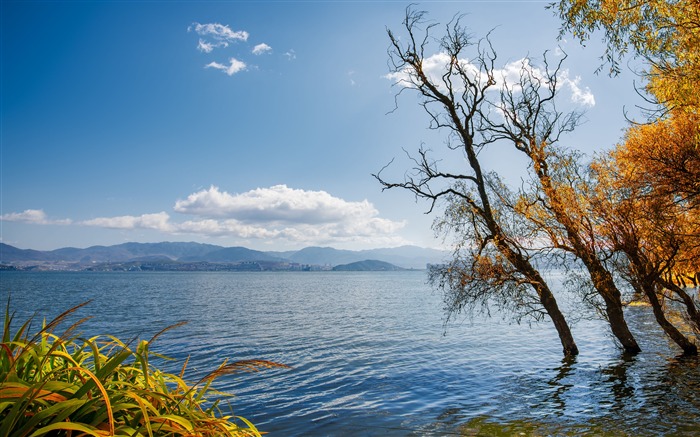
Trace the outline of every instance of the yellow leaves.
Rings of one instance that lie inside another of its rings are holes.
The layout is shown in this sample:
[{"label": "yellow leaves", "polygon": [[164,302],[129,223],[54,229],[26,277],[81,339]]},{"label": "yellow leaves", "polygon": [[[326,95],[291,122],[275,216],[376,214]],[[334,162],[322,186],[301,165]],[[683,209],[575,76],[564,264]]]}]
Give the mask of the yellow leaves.
[{"label": "yellow leaves", "polygon": [[560,0],[557,5],[559,17],[562,21],[562,32],[570,32],[583,42],[588,39],[597,28],[603,31],[607,42],[606,61],[611,64],[611,74],[620,73],[619,64],[629,49],[649,62],[649,68],[645,75],[647,80],[646,89],[660,103],[670,109],[679,108],[695,112],[700,108],[700,94],[697,87],[700,82],[700,3],[696,0],[648,0],[644,1],[588,0]]},{"label": "yellow leaves", "polygon": [[635,126],[628,131],[624,144],[617,147],[613,154],[616,163],[628,185],[653,189],[657,194],[668,196],[680,196],[691,201],[696,207],[700,207],[700,139],[700,116],[694,115],[684,112],[674,112],[670,118],[647,125]]},{"label": "yellow leaves", "polygon": [[687,271],[697,271],[700,264],[700,246],[697,242],[700,237],[700,164],[700,116],[683,111],[673,111],[669,117],[651,124],[634,126],[626,134],[625,141],[609,154],[599,158],[592,167],[597,176],[597,213],[606,219],[601,231],[622,250],[635,250],[657,266],[668,265],[674,272]]},{"label": "yellow leaves", "polygon": [[[499,252],[487,255],[475,255],[473,262],[473,272],[477,277],[484,278],[497,283],[505,278],[510,277],[510,270],[505,267],[509,263]],[[467,282],[472,279],[464,276],[461,276],[462,286],[465,286]]]}]

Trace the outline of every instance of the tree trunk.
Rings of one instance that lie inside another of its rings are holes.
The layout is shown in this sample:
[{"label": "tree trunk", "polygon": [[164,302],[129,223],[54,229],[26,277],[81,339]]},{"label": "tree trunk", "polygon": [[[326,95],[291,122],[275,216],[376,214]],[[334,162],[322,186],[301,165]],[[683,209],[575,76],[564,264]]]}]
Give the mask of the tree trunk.
[{"label": "tree trunk", "polygon": [[606,313],[611,330],[613,334],[618,340],[625,351],[630,354],[636,354],[642,351],[641,350],[629,329],[624,318],[621,302],[615,302],[604,296],[604,300],[606,304]]},{"label": "tree trunk", "polygon": [[677,294],[683,301],[686,307],[686,311],[689,317],[697,329],[700,330],[700,315],[691,296],[689,295],[681,288],[669,281],[660,280],[659,283],[664,287]]},{"label": "tree trunk", "polygon": [[538,146],[533,142],[529,154],[536,174],[541,184],[543,192],[550,202],[550,208],[555,218],[565,229],[566,237],[569,241],[574,253],[585,265],[591,278],[593,286],[604,301],[608,320],[613,334],[627,353],[638,354],[641,350],[629,329],[624,318],[620,293],[614,282],[613,277],[598,258],[594,248],[586,244],[582,236],[583,231],[580,224],[576,222],[569,209],[572,205],[567,205],[560,196],[552,181],[550,174],[544,146]]},{"label": "tree trunk", "polygon": [[556,329],[563,347],[563,352],[565,356],[573,356],[578,355],[579,351],[566,320],[561,312],[555,299],[547,285],[543,282],[540,282],[536,287],[541,302],[551,319]]},{"label": "tree trunk", "polygon": [[686,337],[671,323],[667,319],[652,284],[643,284],[642,286],[647,296],[652,307],[655,318],[664,331],[683,351],[683,355],[689,356],[698,354],[697,346]]},{"label": "tree trunk", "polygon": [[[528,259],[505,244],[501,242],[497,246],[499,250],[511,263],[516,269],[528,279],[537,292],[540,302],[551,319],[556,329],[563,348],[563,352],[565,356],[573,356],[578,355],[579,351],[567,322],[563,314],[559,308],[555,298],[548,285]],[[500,230],[494,225],[494,230]]]},{"label": "tree trunk", "polygon": [[605,304],[606,313],[611,330],[613,334],[627,353],[634,354],[641,352],[641,349],[629,329],[623,314],[623,309],[620,292],[615,285],[611,274],[601,266],[597,258],[594,263],[590,260],[584,260],[588,268],[594,286],[603,299]]}]

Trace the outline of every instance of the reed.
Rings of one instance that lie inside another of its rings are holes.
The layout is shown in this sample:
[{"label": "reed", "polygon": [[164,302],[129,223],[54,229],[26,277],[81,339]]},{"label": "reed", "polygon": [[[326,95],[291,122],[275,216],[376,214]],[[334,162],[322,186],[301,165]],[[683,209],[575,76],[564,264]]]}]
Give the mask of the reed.
[{"label": "reed", "polygon": [[224,363],[192,385],[184,380],[186,360],[178,374],[163,372],[150,363],[150,357],[159,356],[149,350],[158,335],[181,324],[164,329],[149,340],[124,342],[113,336],[106,335],[83,339],[75,335],[76,330],[86,319],[73,323],[61,334],[56,333],[57,328],[86,303],[70,309],[43,326],[38,332],[30,335],[31,319],[26,321],[13,333],[11,329],[13,316],[8,302],[5,313],[0,350],[0,437],[72,436],[258,436],[262,435],[253,424],[241,417],[224,413],[220,400],[233,396],[213,389],[212,383],[220,376],[240,371],[256,371],[266,368],[288,366],[268,361],[252,360]]}]

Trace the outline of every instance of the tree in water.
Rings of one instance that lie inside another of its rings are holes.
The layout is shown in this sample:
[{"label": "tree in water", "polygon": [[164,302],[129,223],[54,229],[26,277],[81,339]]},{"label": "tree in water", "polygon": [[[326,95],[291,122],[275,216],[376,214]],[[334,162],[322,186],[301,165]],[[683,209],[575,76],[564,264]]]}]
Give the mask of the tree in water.
[{"label": "tree in water", "polygon": [[551,70],[545,56],[543,69],[534,68],[527,60],[522,63],[518,82],[502,86],[497,108],[502,118],[491,117],[485,120],[487,124],[481,130],[488,134],[489,143],[506,142],[524,155],[530,163],[531,193],[524,193],[516,211],[529,219],[542,234],[546,235],[552,248],[570,253],[580,260],[587,270],[592,285],[603,304],[604,314],[614,335],[627,353],[638,353],[640,349],[624,318],[622,298],[613,276],[605,263],[610,254],[601,243],[596,232],[595,218],[591,211],[589,191],[591,187],[582,170],[578,154],[559,146],[561,134],[573,130],[580,117],[575,113],[564,114],[558,111],[555,102],[558,89],[558,73],[561,68],[561,62]]},{"label": "tree in water", "polygon": [[[448,315],[496,304],[503,309],[513,310],[518,316],[550,317],[558,333],[565,355],[576,355],[578,350],[568,325],[549,286],[534,265],[533,258],[535,252],[523,231],[522,220],[506,207],[513,196],[496,174],[485,171],[479,158],[480,150],[495,146],[492,117],[503,117],[497,112],[498,104],[490,100],[498,83],[495,66],[496,54],[488,39],[474,42],[457,18],[446,26],[446,33],[440,40],[441,52],[434,58],[444,69],[436,76],[429,71],[425,51],[431,39],[430,33],[436,24],[426,24],[425,13],[409,9],[403,22],[407,35],[402,39],[389,30],[391,77],[405,90],[417,91],[422,106],[431,120],[431,128],[448,132],[447,150],[459,155],[459,162],[465,162],[465,166],[453,172],[430,157],[430,151],[422,148],[412,160],[415,168],[399,182],[389,182],[382,174],[386,167],[375,176],[385,189],[403,188],[430,202],[430,211],[441,201],[446,205],[445,216],[436,222],[436,229],[457,236],[452,262],[431,269],[430,281],[444,292]],[[555,136],[572,128],[576,117],[570,117],[570,123],[553,124]],[[465,60],[468,54],[473,54],[469,61]]]},{"label": "tree in water", "polygon": [[615,249],[624,254],[623,271],[633,285],[648,297],[658,321],[667,333],[687,353],[695,353],[696,347],[678,334],[664,317],[670,306],[663,306],[663,300],[677,300],[686,308],[686,317],[696,331],[700,332],[700,314],[697,309],[697,303],[684,288],[686,280],[697,286],[700,268],[700,223],[697,212],[700,207],[700,118],[700,2],[693,0],[614,1],[610,0],[560,0],[551,6],[562,21],[561,36],[570,33],[583,43],[599,30],[605,43],[604,64],[609,64],[612,76],[620,72],[620,64],[628,53],[645,61],[640,74],[644,82],[642,97],[654,106],[645,124],[634,124],[628,130],[622,143],[611,153],[598,159],[594,166],[598,182],[597,214],[604,218],[601,231]]},{"label": "tree in water", "polygon": [[700,316],[695,302],[685,290],[674,282],[675,278],[696,280],[695,273],[700,270],[700,246],[697,238],[700,225],[697,216],[697,179],[689,177],[700,162],[698,156],[697,141],[700,137],[697,122],[680,122],[687,114],[679,113],[667,120],[634,127],[628,131],[625,141],[613,151],[598,158],[592,165],[597,181],[594,210],[601,219],[600,231],[613,249],[625,255],[618,262],[622,276],[649,301],[659,324],[687,355],[697,355],[697,346],[668,320],[666,314],[675,312],[672,305],[664,305],[665,301],[679,301],[685,308],[685,316],[696,332],[700,332]]}]

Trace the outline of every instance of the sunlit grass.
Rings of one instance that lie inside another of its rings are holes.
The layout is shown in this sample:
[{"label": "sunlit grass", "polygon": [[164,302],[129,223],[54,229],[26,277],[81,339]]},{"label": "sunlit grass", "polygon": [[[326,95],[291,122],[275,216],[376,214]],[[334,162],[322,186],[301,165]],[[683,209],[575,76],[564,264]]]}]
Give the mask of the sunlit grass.
[{"label": "sunlit grass", "polygon": [[44,325],[37,333],[30,334],[31,320],[24,322],[15,332],[11,332],[12,315],[7,304],[0,349],[0,436],[9,437],[52,435],[58,436],[261,436],[255,426],[244,418],[224,413],[221,400],[232,396],[215,390],[212,386],[214,380],[223,375],[241,371],[256,371],[263,368],[288,366],[268,361],[249,360],[223,364],[193,384],[184,381],[186,361],[178,374],[165,373],[148,362],[155,354],[148,349],[157,337],[177,325],[164,329],[149,340],[138,341],[135,347],[110,335],[82,339],[75,336],[76,328],[87,319],[71,324],[61,335],[55,332],[70,315],[85,304],[70,309]]}]

